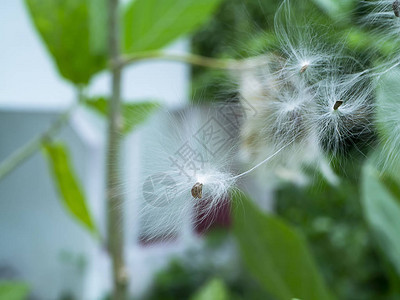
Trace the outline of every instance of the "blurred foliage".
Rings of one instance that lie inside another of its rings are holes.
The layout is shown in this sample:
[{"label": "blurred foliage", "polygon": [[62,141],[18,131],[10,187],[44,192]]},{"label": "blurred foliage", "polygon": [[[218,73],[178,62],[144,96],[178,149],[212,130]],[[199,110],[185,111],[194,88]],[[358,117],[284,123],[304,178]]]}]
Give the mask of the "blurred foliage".
[{"label": "blurred foliage", "polygon": [[[198,54],[214,57],[230,57],[241,58],[260,53],[260,51],[265,50],[265,46],[269,41],[264,35],[273,27],[273,17],[281,1],[279,0],[264,1],[254,0],[245,1],[237,0],[224,0],[209,22],[198,31],[192,38],[192,52]],[[193,67],[192,96],[191,98],[197,101],[213,101],[224,100],[235,97],[229,76],[226,72],[215,70],[211,70],[199,67]],[[197,94],[197,93],[200,93],[200,100]]]},{"label": "blurred foliage", "polygon": [[[399,238],[394,236],[397,229],[394,211],[387,211],[383,206],[380,210],[368,208],[365,197],[361,203],[360,192],[361,167],[364,160],[359,158],[353,160],[354,155],[350,155],[352,160],[342,161],[336,170],[342,178],[339,187],[334,187],[327,183],[321,175],[311,176],[313,184],[305,189],[287,183],[277,191],[277,213],[305,234],[324,277],[333,293],[340,299],[397,299],[398,276],[394,273],[393,266],[386,262],[386,252],[392,252],[389,256],[389,260],[395,259],[395,248],[389,242],[398,242]],[[276,52],[278,39],[273,28],[274,15],[281,1],[266,1],[252,0],[246,1],[226,0],[209,23],[193,37],[192,46],[194,53],[216,57],[230,57],[241,58],[272,51]],[[329,44],[343,44],[346,52],[359,59],[363,66],[374,65],[376,61],[392,54],[399,42],[392,40],[384,40],[369,28],[359,27],[361,19],[368,9],[361,2],[353,0],[308,0],[304,1],[291,1],[299,26],[307,27],[311,19],[314,25],[312,30],[323,37],[324,41]],[[199,93],[204,101],[224,100],[238,97],[229,75],[217,71],[196,67],[193,72],[192,94],[195,99]],[[375,219],[372,229],[378,225],[383,231],[378,239],[386,241],[382,249],[378,249],[363,216],[363,211],[373,214]],[[378,180],[386,180],[386,192],[396,193],[400,186],[391,180],[384,176]],[[389,143],[398,141],[393,136],[393,127],[389,123],[387,128],[380,129],[389,133],[383,136]],[[376,188],[365,193],[378,200],[383,204],[382,189]],[[392,76],[389,91],[393,95],[398,95],[398,78]],[[394,166],[392,173],[398,174],[398,161],[396,153],[392,154],[388,165]],[[387,97],[381,89],[380,101],[397,101],[399,97]]]},{"label": "blurred foliage", "polygon": [[310,244],[312,252],[317,261],[330,288],[339,299],[347,299],[351,300],[362,299],[390,299],[391,288],[386,266],[382,261],[382,257],[377,251],[368,229],[363,219],[363,209],[360,202],[360,171],[362,164],[360,159],[337,162],[337,173],[342,178],[338,186],[331,186],[320,174],[315,174],[311,185],[305,188],[299,187],[289,184],[282,187],[276,193],[276,209],[278,214],[302,230]]},{"label": "blurred foliage", "polygon": [[[217,278],[218,282],[224,282],[224,289],[231,299],[237,300],[241,299],[246,300],[268,300],[272,299],[259,284],[242,266],[241,259],[236,250],[235,244],[230,233],[224,229],[214,229],[205,236],[206,240],[205,245],[200,248],[191,249],[186,252],[183,258],[172,260],[166,268],[158,273],[150,292],[145,299],[150,300],[156,300],[161,299],[165,300],[186,299],[190,299],[201,293],[202,287],[207,288],[207,284]],[[220,283],[214,285],[218,285],[212,288],[219,294],[222,288]],[[210,299],[216,299],[212,297]]]},{"label": "blurred foliage", "polygon": [[14,281],[0,281],[0,300],[23,300],[27,299],[29,293],[29,289],[28,285],[22,282]]},{"label": "blurred foliage", "polygon": [[46,46],[53,58],[62,76],[76,84],[87,84],[93,75],[106,67],[106,52],[95,52],[90,46],[89,13],[88,0],[70,0],[66,1],[54,0],[26,0],[32,19]]},{"label": "blurred foliage", "polygon": [[350,19],[352,13],[354,9],[356,2],[357,1],[351,0],[313,0],[314,3],[326,14],[333,20],[340,21],[342,22]]},{"label": "blurred foliage", "polygon": [[270,214],[264,214],[253,204],[251,199],[241,193],[234,193],[232,197],[233,204],[235,202],[234,232],[240,247],[242,257],[246,264],[249,270],[265,289],[278,299],[283,300],[295,298],[313,300],[317,300],[332,299],[327,289],[311,255],[304,237],[285,222],[278,217]]},{"label": "blurred foliage", "polygon": [[396,297],[400,298],[400,276],[400,259],[399,255],[400,251],[400,239],[399,235],[400,229],[400,186],[399,182],[388,174],[382,175],[371,158],[363,168],[362,187],[363,194],[362,200],[365,216],[373,234],[377,244],[390,263],[391,267],[398,273],[391,279],[397,281],[397,285],[392,287]]},{"label": "blurred foliage", "polygon": [[[122,116],[123,120],[122,133],[126,134],[130,132],[138,126],[143,123],[149,118],[151,114],[155,112],[161,106],[156,102],[144,101],[142,102],[134,102],[126,103],[126,102],[122,104]],[[91,98],[85,99],[84,104],[88,107],[92,109],[96,112],[103,116],[107,116],[108,110],[108,106],[109,100],[105,97],[95,97]]]},{"label": "blurred foliage", "polygon": [[60,194],[62,195],[63,202],[68,211],[88,229],[94,236],[98,236],[99,233],[90,213],[84,193],[71,164],[69,154],[65,145],[61,143],[49,143],[44,146],[44,150],[48,159],[51,172],[54,178]]},{"label": "blurred foliage", "polygon": [[223,281],[217,278],[214,278],[208,282],[196,292],[196,294],[190,299],[195,300],[207,300],[211,299],[216,300],[226,300],[230,299],[229,297],[229,293]]},{"label": "blurred foliage", "polygon": [[383,75],[377,90],[377,111],[376,116],[378,127],[378,131],[379,137],[383,145],[381,149],[381,157],[378,158],[380,166],[384,168],[388,172],[395,176],[400,180],[400,163],[398,151],[396,151],[400,145],[399,129],[400,129],[399,123],[400,105],[399,99],[400,91],[399,81],[400,79],[400,69],[398,67]]},{"label": "blurred foliage", "polygon": [[[234,0],[225,0],[209,22],[192,37],[192,52],[207,56],[228,58],[243,58],[266,53],[270,51],[279,53],[279,37],[275,35],[274,23],[275,15],[282,0],[250,0],[246,1]],[[305,0],[303,1],[291,1],[290,5],[295,24],[285,24],[285,18],[280,18],[282,26],[303,28],[307,31],[311,31],[319,37],[320,41],[333,46],[339,44],[344,46],[345,53],[357,58],[360,65],[370,66],[374,61],[392,53],[395,46],[399,46],[400,41],[387,40],[377,39],[376,33],[361,27],[361,19],[367,11],[364,3],[357,0]],[[192,88],[192,98],[198,101],[221,101],[237,97],[233,86],[231,74],[199,67],[194,67],[192,73],[193,77]]]},{"label": "blurred foliage", "polygon": [[196,0],[138,0],[130,2],[125,12],[123,28],[124,30],[124,52],[140,52],[160,49],[167,45],[179,37],[195,30],[206,21],[217,7],[221,0],[204,0],[200,1]]},{"label": "blurred foliage", "polygon": [[[87,85],[94,74],[106,68],[107,56],[107,33],[108,7],[105,0],[25,0],[34,23],[48,49],[56,63],[61,75],[75,84],[82,84]],[[203,1],[191,0],[139,0],[130,2],[122,13],[123,17],[122,35],[125,52],[140,52],[161,49],[178,38],[195,30],[207,20],[219,4],[221,0],[207,0]]]},{"label": "blurred foliage", "polygon": [[93,53],[107,53],[107,43],[109,31],[108,28],[108,0],[88,0],[89,20],[89,40],[90,48]]},{"label": "blurred foliage", "polygon": [[400,105],[398,96],[400,91],[398,84],[400,76],[399,68],[398,67],[384,74],[380,80],[376,96],[377,106],[376,118],[378,126],[377,131],[381,144],[369,157],[363,166],[361,187],[362,189],[362,201],[364,216],[368,224],[386,267],[387,275],[390,281],[391,295],[392,299],[396,299],[400,298],[400,262],[398,254],[400,250],[400,238],[399,234],[400,228],[400,167],[398,154],[399,140],[399,128],[398,121],[399,119]]},{"label": "blurred foliage", "polygon": [[[293,229],[278,217],[262,213],[244,194],[235,194],[234,201],[237,205],[236,209],[234,231],[237,243],[233,243],[230,233],[221,230],[213,231],[206,236],[208,242],[200,249],[193,249],[187,253],[183,259],[172,261],[168,267],[157,275],[155,283],[146,299],[152,300],[161,299],[187,299],[201,286],[205,285],[207,290],[207,282],[218,277],[218,283],[214,282],[213,292],[219,294],[229,294],[229,299],[290,299],[295,297],[312,300],[332,299],[321,278],[304,239],[300,233]],[[222,256],[226,261],[220,261]],[[238,253],[237,244],[241,251]],[[221,285],[223,281],[226,288]],[[208,299],[216,299],[215,296]]]}]

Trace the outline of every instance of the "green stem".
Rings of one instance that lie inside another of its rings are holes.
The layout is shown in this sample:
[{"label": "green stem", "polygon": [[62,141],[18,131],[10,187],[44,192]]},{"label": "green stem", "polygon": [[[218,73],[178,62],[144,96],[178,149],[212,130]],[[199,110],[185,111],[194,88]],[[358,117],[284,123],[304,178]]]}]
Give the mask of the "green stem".
[{"label": "green stem", "polygon": [[[122,124],[121,107],[121,66],[113,65],[111,70],[112,74],[112,92],[108,115],[108,130],[107,153],[107,180],[107,230],[108,248],[111,256],[113,269],[113,300],[127,300],[128,273],[125,265],[124,248],[124,239],[123,200],[120,192],[118,192],[121,186],[119,156],[121,140],[120,141]],[[118,22],[119,18],[118,0],[109,0],[109,43],[110,59],[114,61],[118,60],[120,53],[119,47],[120,43],[119,26]]]},{"label": "green stem", "polygon": [[45,132],[32,139],[31,141],[24,145],[13,153],[0,164],[0,180],[6,176],[13,170],[27,159],[33,155],[42,145],[44,143],[53,138],[69,120],[70,116],[77,106],[76,102],[68,109],[57,118]]},{"label": "green stem", "polygon": [[171,53],[160,51],[149,51],[147,52],[141,52],[133,54],[125,55],[118,59],[114,59],[115,65],[122,67],[139,61],[146,60],[166,60],[185,63],[199,66],[213,68],[217,69],[232,70],[242,70],[254,68],[268,63],[266,56],[258,56],[250,58],[238,60],[232,59],[219,59],[207,57],[202,56],[193,54],[187,54]]}]

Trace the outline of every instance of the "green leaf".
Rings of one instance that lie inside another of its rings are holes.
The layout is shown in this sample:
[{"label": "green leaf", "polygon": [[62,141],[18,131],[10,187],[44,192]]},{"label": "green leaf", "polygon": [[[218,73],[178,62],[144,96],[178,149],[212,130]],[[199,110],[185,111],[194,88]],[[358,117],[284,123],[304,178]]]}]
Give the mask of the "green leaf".
[{"label": "green leaf", "polygon": [[29,292],[29,287],[26,283],[13,281],[0,281],[0,300],[23,300],[27,299]]},{"label": "green leaf", "polygon": [[395,68],[382,76],[377,89],[377,101],[376,105],[377,111],[376,116],[378,127],[378,132],[382,146],[379,156],[380,165],[384,170],[392,172],[395,176],[399,177],[400,161],[398,155],[400,151],[400,104],[399,100],[400,90],[400,68]]},{"label": "green leaf", "polygon": [[216,9],[221,0],[134,0],[127,8],[124,15],[124,22],[123,26],[124,34],[124,52],[137,52],[160,49],[181,36],[192,32],[205,22]]},{"label": "green leaf", "polygon": [[392,175],[387,172],[381,175],[380,179],[382,183],[389,192],[390,192],[394,199],[396,199],[400,204],[400,187],[399,183]]},{"label": "green leaf", "polygon": [[351,27],[351,28],[344,31],[342,35],[346,37],[346,43],[352,50],[357,51],[363,50],[364,51],[371,51],[371,49],[379,51],[383,56],[390,56],[399,46],[398,41],[391,39],[383,39],[381,34],[378,34],[373,32]]},{"label": "green leaf", "polygon": [[89,42],[92,52],[98,54],[103,54],[107,53],[107,49],[108,27],[108,0],[89,0]]},{"label": "green leaf", "polygon": [[[157,102],[148,102],[144,102],[124,103],[122,106],[123,126],[122,133],[126,134],[132,131],[139,125],[145,122],[160,106]],[[92,109],[101,115],[106,116],[108,111],[108,100],[104,97],[96,97],[85,100],[85,104]]]},{"label": "green leaf", "polygon": [[133,130],[139,125],[145,122],[149,118],[151,114],[155,112],[160,106],[157,102],[141,102],[139,103],[127,103],[123,105],[122,109],[123,119],[124,117],[123,133],[128,133]]},{"label": "green leaf", "polygon": [[65,145],[60,143],[53,143],[51,144],[45,144],[44,149],[49,162],[52,174],[66,208],[70,211],[74,217],[78,220],[93,234],[97,236],[98,232],[96,227],[89,212],[85,197],[71,163],[68,151]]},{"label": "green leaf", "polygon": [[102,51],[96,51],[90,46],[91,38],[90,40],[89,0],[25,0],[34,24],[41,36],[47,48],[51,54],[62,76],[67,79],[76,84],[88,84],[91,76],[106,67],[106,53]]},{"label": "green leaf", "polygon": [[193,300],[226,300],[230,299],[228,291],[224,283],[221,279],[215,278],[208,282],[202,287],[197,291],[193,297],[190,298]]},{"label": "green leaf", "polygon": [[[388,179],[388,174],[381,176],[372,159],[370,159],[365,165],[363,169],[362,188],[362,203],[365,217],[370,227],[379,246],[393,265],[400,276],[400,234],[400,200],[398,192],[399,186],[399,182],[392,178]],[[398,185],[394,188],[393,186],[394,182]]]},{"label": "green leaf", "polygon": [[341,20],[342,21],[346,20],[348,21],[350,17],[356,3],[354,0],[313,0],[314,3],[330,17],[335,21]]},{"label": "green leaf", "polygon": [[86,99],[85,100],[84,104],[89,108],[93,110],[99,114],[103,116],[107,116],[108,112],[108,99],[105,97],[95,97]]},{"label": "green leaf", "polygon": [[248,197],[241,193],[234,193],[233,198],[235,205],[234,232],[239,244],[243,259],[251,273],[269,293],[281,300],[296,298],[307,300],[317,300],[332,299],[317,268],[303,236],[298,233],[281,219],[275,216],[263,213],[257,209]]}]

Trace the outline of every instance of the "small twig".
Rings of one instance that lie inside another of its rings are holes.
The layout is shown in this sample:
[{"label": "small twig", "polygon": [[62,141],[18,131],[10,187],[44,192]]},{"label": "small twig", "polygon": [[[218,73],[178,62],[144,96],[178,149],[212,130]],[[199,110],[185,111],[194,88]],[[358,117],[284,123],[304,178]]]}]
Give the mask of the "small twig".
[{"label": "small twig", "polygon": [[149,51],[147,52],[142,52],[128,55],[124,55],[117,60],[111,65],[115,65],[121,67],[121,68],[132,63],[138,62],[144,60],[163,60],[179,62],[210,68],[229,70],[244,70],[254,68],[268,63],[268,59],[263,55],[250,58],[237,60],[233,59],[219,59],[207,57],[202,56],[194,54],[184,54],[174,53],[159,51]]},{"label": "small twig", "polygon": [[0,164],[0,180],[6,176],[13,170],[36,152],[41,146],[41,145],[54,137],[66,123],[69,119],[71,114],[77,107],[77,103],[75,103],[57,118],[50,126],[45,132],[32,139],[31,141],[24,145],[13,153]]}]

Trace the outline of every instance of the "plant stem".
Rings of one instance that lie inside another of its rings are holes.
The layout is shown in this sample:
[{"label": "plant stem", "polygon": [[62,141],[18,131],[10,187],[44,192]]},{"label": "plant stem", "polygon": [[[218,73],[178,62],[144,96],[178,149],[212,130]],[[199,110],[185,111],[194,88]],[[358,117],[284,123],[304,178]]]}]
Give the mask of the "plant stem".
[{"label": "plant stem", "polygon": [[228,70],[242,70],[249,69],[263,65],[268,63],[268,59],[264,56],[258,56],[250,58],[238,60],[232,59],[219,59],[207,57],[202,56],[193,54],[187,54],[171,53],[160,51],[149,51],[147,52],[141,52],[133,54],[127,55],[122,56],[119,60],[116,59],[112,60],[117,65],[123,67],[129,64],[143,60],[166,60],[180,62],[205,67]]},{"label": "plant stem", "polygon": [[0,164],[0,180],[7,176],[9,173],[31,156],[40,148],[42,144],[55,136],[68,121],[72,112],[76,109],[77,105],[75,102],[74,104],[57,118],[50,126],[47,130],[31,140],[13,153]]},{"label": "plant stem", "polygon": [[[120,96],[121,88],[121,67],[117,65],[113,65],[111,69],[112,75],[112,92],[108,115],[108,130],[107,153],[107,218],[108,224],[107,228],[108,248],[111,256],[113,268],[113,300],[127,300],[127,291],[128,277],[124,255],[123,200],[121,195],[118,191],[121,185],[119,169],[120,135],[122,123],[121,110],[121,100]],[[109,53],[111,61],[118,60],[120,53],[119,47],[120,43],[119,24],[119,13],[119,0],[109,0],[109,35],[108,39],[109,47]]]}]

